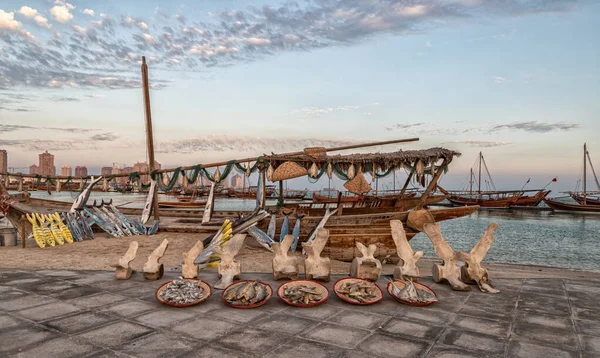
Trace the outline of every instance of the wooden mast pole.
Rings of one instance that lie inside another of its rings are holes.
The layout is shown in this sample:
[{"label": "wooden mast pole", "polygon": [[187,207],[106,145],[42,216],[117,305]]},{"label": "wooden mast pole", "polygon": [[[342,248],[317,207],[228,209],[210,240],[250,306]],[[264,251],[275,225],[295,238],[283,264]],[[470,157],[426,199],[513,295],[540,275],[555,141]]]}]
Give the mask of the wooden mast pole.
[{"label": "wooden mast pole", "polygon": [[587,145],[588,144],[584,143],[584,148],[583,167],[583,204],[581,205],[586,205],[587,189],[586,183],[587,181],[587,164],[586,160],[587,154]]},{"label": "wooden mast pole", "polygon": [[481,175],[482,157],[482,152],[480,152],[479,155],[479,165],[478,182],[478,186],[479,200],[481,200]]},{"label": "wooden mast pole", "polygon": [[[144,100],[145,107],[147,142],[147,148],[149,160],[149,168],[151,174],[155,169],[154,146],[153,139],[152,124],[151,117],[150,96],[149,92],[148,69],[146,62],[145,56],[142,56],[142,64],[141,68],[142,76]],[[153,196],[153,205],[154,219],[159,221],[159,208],[157,194],[158,189],[155,185]]]}]

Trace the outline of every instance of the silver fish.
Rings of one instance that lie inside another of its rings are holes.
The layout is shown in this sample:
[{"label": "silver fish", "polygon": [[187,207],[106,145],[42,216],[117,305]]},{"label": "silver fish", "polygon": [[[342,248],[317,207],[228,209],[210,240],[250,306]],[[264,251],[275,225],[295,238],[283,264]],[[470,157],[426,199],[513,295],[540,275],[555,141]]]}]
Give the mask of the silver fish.
[{"label": "silver fish", "polygon": [[146,224],[149,219],[153,209],[153,205],[154,197],[156,189],[156,180],[151,179],[151,183],[142,214],[141,219],[142,224]]},{"label": "silver fish", "polygon": [[104,178],[101,176],[96,179],[95,180],[93,176],[92,175],[91,182],[78,196],[71,207],[69,212],[74,213],[74,212],[82,210],[86,204],[88,199],[91,193],[92,187]]},{"label": "silver fish", "polygon": [[298,244],[300,233],[300,227],[301,221],[304,216],[296,216],[296,220],[294,228],[292,232],[292,234],[294,237],[294,239],[290,248],[291,252],[295,252]]},{"label": "silver fish", "polygon": [[276,218],[277,214],[278,213],[274,212],[272,213],[271,214],[270,221],[268,225],[267,234],[272,240],[274,240],[276,229]]},{"label": "silver fish", "polygon": [[287,234],[288,236],[289,230],[289,217],[290,213],[286,214],[284,213],[285,216],[284,219],[281,229],[280,234],[280,241],[281,243]]},{"label": "silver fish", "polygon": [[273,252],[271,245],[274,241],[268,235],[258,228],[254,226],[253,226],[249,228],[248,228],[247,232],[251,237],[255,238],[258,243],[263,247],[268,250],[268,251]]}]

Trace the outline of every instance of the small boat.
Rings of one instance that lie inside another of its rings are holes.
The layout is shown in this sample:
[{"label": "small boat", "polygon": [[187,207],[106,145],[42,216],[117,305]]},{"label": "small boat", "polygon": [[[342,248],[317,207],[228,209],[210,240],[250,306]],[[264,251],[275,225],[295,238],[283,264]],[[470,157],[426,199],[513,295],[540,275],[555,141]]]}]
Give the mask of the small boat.
[{"label": "small boat", "polygon": [[[482,153],[480,151],[478,163],[474,166],[477,168],[471,168],[469,180],[469,190],[459,191],[449,191],[437,186],[441,191],[449,196],[448,201],[454,205],[458,206],[467,205],[476,205],[486,208],[502,208],[532,206],[536,206],[543,201],[550,192],[544,189],[528,190],[524,190],[524,186],[521,190],[497,191],[491,177]],[[489,181],[490,190],[482,190],[482,169],[485,168]],[[477,191],[473,187],[473,183],[477,183]],[[475,170],[478,170],[478,178],[475,177]],[[527,193],[535,193],[533,196]]]},{"label": "small boat", "polygon": [[159,201],[158,205],[159,205],[160,208],[200,208],[205,207],[206,203],[205,201],[199,202],[201,201],[181,202],[167,202]]},{"label": "small boat", "polygon": [[[600,185],[587,148],[587,144],[584,144],[583,171],[583,177],[582,181],[583,187],[583,192],[568,192],[569,196],[565,198],[573,199],[575,203],[569,203],[558,199],[562,198],[549,199],[545,199],[544,202],[555,211],[562,212],[591,213],[600,213],[600,199],[596,197],[600,192]],[[590,193],[594,196],[588,198],[587,183],[587,164],[589,163],[598,191]]]}]

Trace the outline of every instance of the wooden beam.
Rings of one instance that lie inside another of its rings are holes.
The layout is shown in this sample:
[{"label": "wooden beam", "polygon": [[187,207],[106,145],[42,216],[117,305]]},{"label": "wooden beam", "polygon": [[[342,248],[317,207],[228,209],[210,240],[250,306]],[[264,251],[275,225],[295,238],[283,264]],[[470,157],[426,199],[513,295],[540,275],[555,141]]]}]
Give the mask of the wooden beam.
[{"label": "wooden beam", "polygon": [[[150,96],[149,92],[148,67],[146,63],[145,56],[142,56],[142,63],[141,67],[143,87],[144,102],[145,108],[147,143],[147,148],[149,159],[149,170],[151,174],[155,169],[154,145],[153,140],[153,133],[151,115]],[[159,215],[158,194],[157,196],[158,187],[155,186],[153,198],[153,211],[155,220],[159,220]]]},{"label": "wooden beam", "polygon": [[[379,142],[374,142],[340,147],[326,148],[327,152],[341,151],[343,150],[363,148],[375,146],[412,142],[420,140],[419,138],[411,138],[407,139],[403,139]],[[209,164],[200,165],[200,168],[211,168],[219,166],[227,165],[230,161],[223,161]],[[233,161],[237,163],[244,163],[258,160],[260,157],[243,158]],[[10,176],[28,178],[37,178],[37,175],[27,174],[18,174],[10,173]],[[282,153],[278,155],[285,156],[300,155],[304,154],[304,150],[295,152]],[[170,168],[168,169],[161,169],[156,171],[156,173],[163,173],[174,172],[176,168]],[[130,174],[115,174],[115,175],[106,176],[111,178],[128,177]],[[193,165],[191,166],[187,166],[181,167],[181,170],[190,170],[195,168],[197,166]],[[61,176],[50,177],[56,179],[67,179],[69,177]],[[139,175],[147,175],[151,174],[151,170],[150,172],[138,172]],[[91,175],[81,179],[90,179]],[[0,173],[1,174],[8,174],[6,173]]]}]

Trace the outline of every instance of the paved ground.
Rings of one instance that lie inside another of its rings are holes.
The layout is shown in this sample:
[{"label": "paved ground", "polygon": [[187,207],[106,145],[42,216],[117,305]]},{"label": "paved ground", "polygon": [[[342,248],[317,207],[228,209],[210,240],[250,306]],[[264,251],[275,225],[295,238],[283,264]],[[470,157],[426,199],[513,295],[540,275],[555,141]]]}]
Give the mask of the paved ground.
[{"label": "paved ground", "polygon": [[[441,301],[429,307],[412,307],[400,304],[388,297],[374,306],[352,306],[333,296],[319,307],[304,309],[287,306],[275,296],[265,305],[256,309],[242,310],[227,307],[220,300],[220,290],[204,303],[193,307],[180,309],[164,306],[155,301],[154,292],[161,283],[176,276],[170,272],[162,280],[154,282],[144,281],[139,274],[128,281],[115,281],[112,272],[86,271],[23,271],[0,268],[0,356],[45,357],[102,357],[125,356],[158,357],[276,356],[281,357],[486,357],[600,357],[600,307],[597,298],[600,293],[600,284],[581,281],[552,279],[496,280],[497,287],[503,291],[497,295],[486,295],[475,289],[470,292],[452,292],[447,286],[434,284],[428,279],[421,281],[433,287]],[[243,274],[246,279],[260,278],[275,288],[279,285],[266,274]],[[202,278],[212,284],[216,281],[216,273],[204,273]],[[383,289],[386,282],[382,279],[379,284]]]}]

